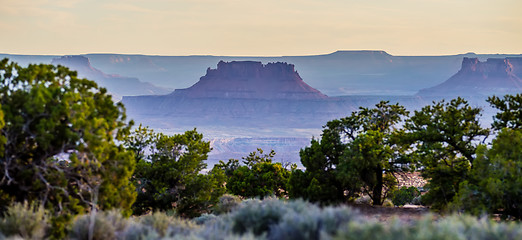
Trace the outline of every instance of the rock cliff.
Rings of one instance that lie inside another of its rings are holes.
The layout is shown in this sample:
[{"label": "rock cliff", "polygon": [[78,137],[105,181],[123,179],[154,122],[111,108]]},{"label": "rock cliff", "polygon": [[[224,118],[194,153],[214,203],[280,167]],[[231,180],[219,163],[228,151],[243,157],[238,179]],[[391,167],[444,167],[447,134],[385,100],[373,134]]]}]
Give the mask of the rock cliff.
[{"label": "rock cliff", "polygon": [[294,69],[294,65],[280,62],[274,63],[269,63],[265,65],[260,62],[248,61],[236,61],[228,62],[220,61],[217,65],[217,69],[212,69],[208,68],[205,76],[201,77],[199,81],[191,87],[184,89],[177,89],[170,95],[176,97],[199,98],[243,99],[292,99],[296,100],[303,99],[324,99],[328,97],[305,83]]},{"label": "rock cliff", "polygon": [[477,96],[502,95],[510,93],[517,93],[522,92],[522,79],[515,74],[521,72],[522,62],[522,58],[506,58],[502,59],[496,58],[489,58],[484,63],[475,58],[468,58],[464,57],[462,63],[462,67],[458,72],[446,81],[436,86],[419,91],[418,95],[423,96]]},{"label": "rock cliff", "polygon": [[138,78],[133,78],[107,74],[93,67],[87,57],[76,55],[78,56],[64,56],[59,58],[55,58],[52,60],[52,64],[65,66],[78,72],[78,77],[86,78],[97,82],[101,86],[106,88],[113,96],[117,100],[121,99],[122,96],[127,95],[149,95],[166,94],[170,92],[168,89],[158,87],[146,82],[141,82]]},{"label": "rock cliff", "polygon": [[522,57],[517,57],[519,58],[514,57],[510,57],[505,59],[508,60],[511,65],[512,69],[512,73],[521,79],[522,79]]}]

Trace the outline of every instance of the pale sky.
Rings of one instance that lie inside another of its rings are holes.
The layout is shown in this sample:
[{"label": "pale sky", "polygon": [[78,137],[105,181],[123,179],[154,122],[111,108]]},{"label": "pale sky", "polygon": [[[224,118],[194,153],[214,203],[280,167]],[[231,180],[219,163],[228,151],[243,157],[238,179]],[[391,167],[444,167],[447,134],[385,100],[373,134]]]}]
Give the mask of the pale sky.
[{"label": "pale sky", "polygon": [[42,0],[0,0],[0,53],[23,54],[57,54],[112,53],[135,54],[180,55],[276,56],[325,54],[339,50],[384,50],[393,55],[439,55],[471,52],[482,53],[522,53],[522,0],[268,0]]}]

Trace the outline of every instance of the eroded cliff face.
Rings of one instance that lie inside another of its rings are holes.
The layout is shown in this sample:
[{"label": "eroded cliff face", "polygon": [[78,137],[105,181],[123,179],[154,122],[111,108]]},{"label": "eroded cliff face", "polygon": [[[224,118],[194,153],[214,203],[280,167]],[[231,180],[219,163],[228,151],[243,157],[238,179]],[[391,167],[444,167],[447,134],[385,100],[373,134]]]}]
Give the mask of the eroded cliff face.
[{"label": "eroded cliff face", "polygon": [[400,101],[409,107],[418,104],[418,97],[408,96],[402,97],[370,96],[328,97],[305,83],[296,71],[294,65],[280,62],[265,65],[260,62],[247,61],[235,62],[226,62],[220,61],[215,69],[207,69],[206,75],[190,88],[175,91],[169,95],[159,96],[125,96],[121,101],[126,107],[128,115],[136,121],[160,128],[172,128],[172,126],[217,126],[259,128],[309,128],[320,129],[327,121],[347,116],[351,112],[357,110],[360,106],[371,107],[382,100]]},{"label": "eroded cliff face", "polygon": [[511,69],[513,74],[517,76],[518,78],[522,79],[522,57],[518,58],[513,57],[511,58],[506,58],[506,60],[508,60],[511,65],[512,69]]},{"label": "eroded cliff face", "polygon": [[146,82],[141,82],[138,78],[133,78],[107,74],[97,69],[92,66],[89,59],[84,56],[76,55],[74,56],[65,56],[53,59],[51,64],[65,66],[78,72],[78,77],[86,78],[97,82],[101,86],[106,88],[113,96],[114,100],[119,101],[123,95],[151,95],[166,94],[170,92],[169,89],[158,87]]},{"label": "eroded cliff face", "polygon": [[515,74],[521,72],[522,62],[522,58],[506,58],[502,59],[494,58],[489,58],[484,63],[475,58],[464,58],[462,62],[462,67],[458,72],[446,81],[436,86],[419,91],[418,95],[423,96],[486,96],[495,94],[500,95],[522,92],[522,79]]},{"label": "eroded cliff face", "polygon": [[226,62],[220,61],[215,69],[208,68],[205,76],[201,77],[197,83],[186,89],[177,89],[170,95],[176,97],[199,98],[245,99],[292,99],[296,100],[303,99],[324,99],[328,97],[305,83],[294,69],[294,65],[280,62],[274,63],[269,63],[265,65],[260,62],[246,61],[240,61]]},{"label": "eroded cliff face", "polygon": [[57,65],[61,65],[69,68],[78,72],[79,77],[87,78],[93,80],[98,80],[103,79],[111,77],[110,76],[95,68],[91,66],[90,60],[86,57],[77,55],[75,56],[63,56],[59,58],[54,58],[50,64]]}]

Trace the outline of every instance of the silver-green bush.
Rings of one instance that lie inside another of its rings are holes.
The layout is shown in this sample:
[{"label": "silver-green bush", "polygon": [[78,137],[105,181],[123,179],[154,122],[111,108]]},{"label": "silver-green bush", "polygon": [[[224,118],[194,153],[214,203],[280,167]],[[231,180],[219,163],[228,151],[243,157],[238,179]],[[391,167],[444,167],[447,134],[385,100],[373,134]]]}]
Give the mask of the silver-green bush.
[{"label": "silver-green bush", "polygon": [[160,239],[160,236],[156,230],[149,226],[146,226],[137,222],[131,221],[127,226],[119,239],[126,240],[147,240]]},{"label": "silver-green bush", "polygon": [[[438,218],[428,215],[421,219],[407,222],[396,220],[386,223],[366,220],[349,207],[322,207],[303,201],[286,201],[273,198],[268,198],[262,201],[254,199],[246,200],[230,213],[216,216],[209,214],[200,219],[188,220],[178,218],[159,212],[152,214],[126,219],[117,211],[99,212],[94,215],[78,215],[69,227],[69,239],[88,239],[90,228],[93,239],[144,240],[160,239],[164,240],[173,239],[187,240],[258,239],[276,240],[309,239],[398,239],[405,240],[422,239],[426,240],[453,239],[493,240],[498,239],[522,239],[522,224],[518,222],[496,222],[487,218],[477,218],[466,215],[461,216],[455,215],[442,218]],[[45,239],[45,228],[47,228],[47,216],[41,207],[30,206],[26,203],[10,206],[5,218],[0,219],[0,239]],[[91,217],[94,217],[94,225],[91,225]]]},{"label": "silver-green bush", "polygon": [[115,239],[115,229],[110,222],[103,218],[98,215],[94,217],[94,226],[93,228],[90,227],[92,222],[90,215],[81,215],[77,216],[73,222],[71,230],[69,232],[69,239],[74,240],[89,240],[89,232],[91,228],[92,230],[92,239],[100,240],[105,239]]},{"label": "silver-green bush", "polygon": [[208,221],[212,221],[217,219],[219,217],[213,214],[207,214],[205,213],[201,215],[200,216],[193,219],[193,222],[197,224],[198,225],[202,225],[208,222]]},{"label": "silver-green bush", "polygon": [[300,200],[290,201],[285,201],[273,198],[268,198],[262,201],[256,200],[248,200],[243,202],[238,209],[230,213],[229,217],[232,227],[232,231],[237,234],[242,234],[250,232],[258,236],[265,236],[269,239],[321,239],[321,236],[333,235],[339,227],[351,221],[359,219],[358,214],[346,207],[331,207],[321,208],[314,204]]},{"label": "silver-green bush", "polygon": [[231,212],[230,216],[233,232],[241,234],[248,232],[252,232],[257,236],[268,232],[270,227],[279,223],[279,222],[286,213],[291,210],[289,204],[274,198],[267,198],[262,201],[253,199],[244,201],[241,203],[237,210]]},{"label": "silver-green bush", "polygon": [[175,217],[166,215],[165,213],[159,212],[155,212],[155,213],[143,216],[141,216],[139,221],[142,225],[150,227],[156,231],[160,237],[187,236],[193,231],[197,229],[197,225],[191,221],[185,220]]},{"label": "silver-green bush", "polygon": [[358,214],[351,209],[346,207],[327,207],[322,209],[316,206],[306,203],[299,203],[301,204],[308,205],[306,210],[302,211],[303,212],[290,211],[284,216],[278,224],[271,227],[268,235],[268,239],[322,239],[328,236],[335,234],[340,226],[344,225],[352,221],[357,221],[361,220]]},{"label": "silver-green bush", "polygon": [[225,194],[219,198],[219,201],[214,208],[214,213],[219,214],[228,213],[237,208],[240,203],[241,203],[241,198],[238,196],[229,194]]},{"label": "silver-green bush", "polygon": [[35,204],[29,204],[25,202],[23,203],[15,203],[7,208],[7,211],[5,215],[0,221],[0,232],[6,237],[20,237],[24,239],[43,239],[49,224],[47,222],[48,218],[47,214],[43,207],[43,206]]},{"label": "silver-green bush", "polygon": [[93,215],[90,214],[80,215],[75,218],[70,229],[69,234],[69,239],[80,240],[89,239],[89,232],[92,231],[92,239],[115,239],[122,238],[123,233],[127,227],[128,223],[128,220],[124,218],[118,210],[112,210],[110,211],[102,212],[98,212]]},{"label": "silver-green bush", "polygon": [[451,216],[436,221],[432,216],[427,216],[422,219],[411,224],[404,224],[400,221],[396,221],[387,224],[378,222],[359,222],[353,221],[341,228],[337,233],[334,239],[359,239],[363,240],[368,239],[413,240],[417,239],[430,240],[448,239],[449,240],[466,240],[470,239],[477,240],[486,240],[507,239],[509,240],[522,239],[522,229],[519,223],[512,222],[508,223],[504,222],[498,223],[492,220],[484,218],[479,219],[469,216]]}]

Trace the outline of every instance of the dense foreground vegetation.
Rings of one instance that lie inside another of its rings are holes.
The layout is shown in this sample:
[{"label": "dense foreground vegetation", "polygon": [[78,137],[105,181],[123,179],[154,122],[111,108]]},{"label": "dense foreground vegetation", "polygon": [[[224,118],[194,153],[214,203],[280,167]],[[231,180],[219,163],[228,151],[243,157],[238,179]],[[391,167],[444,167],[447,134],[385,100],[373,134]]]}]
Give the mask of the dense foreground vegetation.
[{"label": "dense foreground vegetation", "polygon": [[[186,238],[267,238],[271,239],[335,237],[344,238],[384,235],[404,239],[424,234],[428,240],[442,237],[455,238],[475,238],[474,230],[482,228],[477,238],[506,233],[505,237],[520,236],[518,225],[457,217],[439,220],[434,223],[429,219],[401,226],[397,224],[386,225],[362,221],[349,208],[327,207],[352,202],[367,196],[372,205],[401,205],[411,202],[421,203],[441,213],[457,212],[478,215],[493,215],[512,220],[522,217],[522,94],[492,97],[487,100],[498,111],[491,128],[484,128],[479,122],[481,109],[470,106],[463,98],[435,102],[411,114],[402,106],[382,101],[373,108],[361,108],[349,116],[327,122],[320,137],[299,152],[304,169],[272,161],[275,152],[265,153],[260,149],[243,158],[221,162],[205,174],[207,154],[211,151],[210,145],[196,129],[170,136],[140,126],[131,131],[134,122],[126,120],[124,105],[113,102],[106,90],[90,80],[77,78],[76,72],[60,66],[44,65],[30,65],[25,68],[5,60],[0,61],[0,199],[1,231],[7,236],[18,234],[25,238],[92,238],[97,234],[110,234],[99,239],[148,236]],[[419,189],[397,189],[397,174],[419,170],[428,181],[421,198]],[[236,209],[228,213],[238,200],[224,193],[231,193],[244,198],[263,198],[270,196],[294,199],[288,203],[273,199],[245,201]],[[484,144],[490,135],[494,136],[490,144]],[[322,208],[307,202],[318,203]],[[157,211],[168,212],[168,216]]]},{"label": "dense foreground vegetation", "polygon": [[[76,216],[69,226],[68,239],[206,239],[307,239],[395,239],[399,240],[418,239],[434,240],[445,239],[457,240],[462,239],[486,240],[503,239],[522,239],[522,224],[513,222],[500,223],[484,218],[454,215],[438,219],[428,214],[422,219],[409,222],[401,222],[397,220],[387,223],[366,220],[358,212],[346,207],[322,207],[299,200],[286,201],[273,198],[267,198],[263,200],[251,199],[241,202],[227,203],[223,206],[218,204],[221,209],[228,210],[217,215],[208,214],[189,220],[159,212],[134,217],[126,218],[117,210],[80,215]],[[48,230],[48,217],[42,208],[32,209],[27,205],[17,204],[9,208],[7,216],[0,221],[1,237],[22,237],[26,239],[42,239]]]}]

